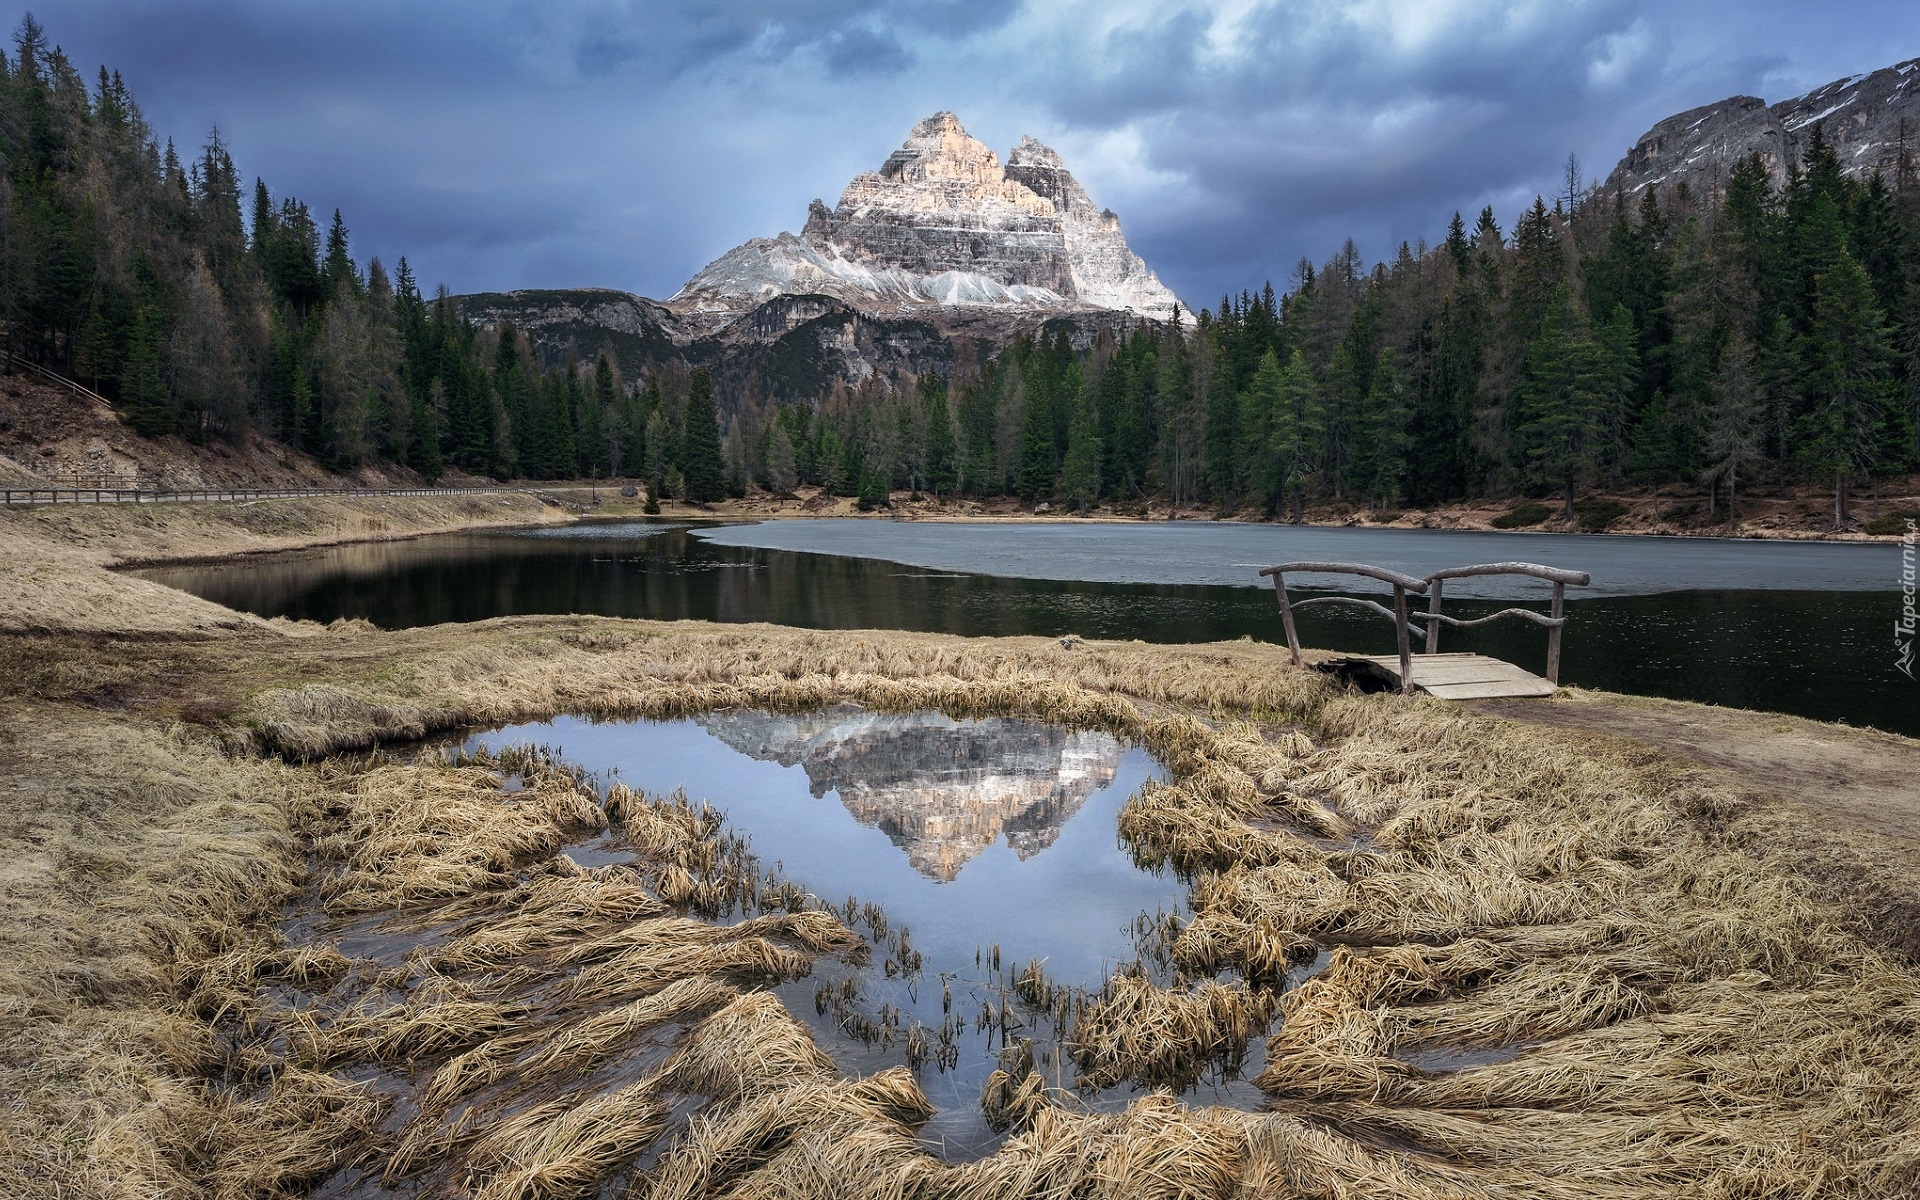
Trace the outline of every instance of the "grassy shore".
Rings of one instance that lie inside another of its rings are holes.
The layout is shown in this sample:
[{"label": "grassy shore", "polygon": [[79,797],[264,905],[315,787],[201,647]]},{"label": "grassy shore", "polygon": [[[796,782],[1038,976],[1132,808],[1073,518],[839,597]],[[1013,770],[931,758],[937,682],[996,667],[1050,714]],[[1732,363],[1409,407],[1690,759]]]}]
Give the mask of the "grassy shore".
[{"label": "grassy shore", "polygon": [[[1511,711],[1343,693],[1262,643],[1175,647],[540,616],[401,631],[257,621],[108,570],[115,563],[556,518],[551,505],[473,507],[460,499],[157,508],[136,513],[0,513],[0,570],[31,581],[0,599],[0,760],[9,793],[0,830],[0,1195],[294,1195],[343,1166],[398,1185],[485,1196],[591,1195],[615,1178],[640,1196],[1905,1196],[1920,1172],[1920,949],[1910,942],[1920,815],[1909,787],[1920,743],[1839,727],[1578,692]],[[1122,810],[1128,843],[1190,877],[1195,916],[1170,947],[1190,982],[1171,988],[1124,976],[1087,1001],[1074,1049],[1083,1080],[1168,1080],[1237,1040],[1267,1036],[1264,1112],[1194,1109],[1164,1094],[1098,1113],[1009,1060],[986,1097],[1011,1140],[979,1163],[942,1164],[912,1140],[929,1106],[910,1071],[847,1079],[764,988],[860,942],[831,913],[745,867],[714,821],[665,797],[592,793],[564,765],[529,751],[508,762],[372,756],[443,730],[575,713],[663,717],[734,706],[804,709],[846,701],[883,709],[1030,716],[1108,730],[1153,749],[1171,771]],[[288,906],[439,931],[421,952],[380,961],[282,927]],[[569,837],[604,826],[634,848],[633,867],[578,869],[560,851]],[[1525,1051],[1466,1071],[1425,1071],[1407,1062],[1419,1050]],[[758,914],[729,925],[684,918],[751,889]],[[1288,990],[1281,971],[1317,946],[1332,948],[1322,973]]]}]

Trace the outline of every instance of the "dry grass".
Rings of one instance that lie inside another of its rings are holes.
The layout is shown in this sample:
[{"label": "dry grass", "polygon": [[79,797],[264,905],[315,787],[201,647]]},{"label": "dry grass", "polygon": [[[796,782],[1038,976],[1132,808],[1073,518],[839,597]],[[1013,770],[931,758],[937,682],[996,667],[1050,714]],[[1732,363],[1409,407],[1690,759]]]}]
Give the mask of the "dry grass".
[{"label": "dry grass", "polygon": [[1076,1027],[1074,1051],[1084,1085],[1103,1089],[1130,1079],[1151,1085],[1184,1086],[1217,1060],[1234,1066],[1249,1042],[1270,1020],[1278,998],[1270,991],[1206,980],[1193,988],[1176,990],[1157,987],[1143,975],[1123,974],[1112,979],[1097,1002]]},{"label": "dry grass", "polygon": [[[628,1174],[639,1196],[1066,1196],[1903,1197],[1920,1171],[1920,972],[1883,952],[1773,854],[1748,803],[1718,778],[1645,753],[1566,743],[1428,702],[1338,696],[1265,646],[1146,647],[548,618],[387,633],[345,627],[324,637],[215,637],[194,649],[11,639],[0,748],[14,800],[0,817],[2,934],[0,1193],[24,1196],[291,1195],[350,1161],[409,1186],[500,1196],[587,1195]],[[1018,1132],[992,1157],[956,1168],[931,1159],[912,1139],[928,1103],[905,1072],[850,1081],[760,984],[850,947],[852,934],[807,912],[718,925],[674,915],[737,895],[743,867],[712,815],[664,798],[617,794],[605,813],[567,772],[532,770],[524,792],[502,793],[492,765],[349,763],[327,757],[463,725],[584,714],[671,716],[731,705],[800,708],[851,701],[882,709],[1030,716],[1108,730],[1151,747],[1174,771],[1123,816],[1136,851],[1192,875],[1195,918],[1172,942],[1173,963],[1192,975],[1162,988],[1125,974],[1085,1013],[1075,1037],[1089,1081],[1178,1079],[1268,1028],[1265,1114],[1192,1109],[1163,1094],[1093,1113],[1015,1070],[998,1084]],[[330,909],[446,936],[397,966],[348,962],[326,944],[283,946],[272,928],[280,903],[303,887],[307,849],[320,869],[311,894]],[[610,818],[643,859],[635,871],[580,872],[557,851]],[[403,1127],[382,1094],[339,1077],[386,1063],[385,1085],[426,1102]],[[1458,1071],[1423,1070],[1408,1059],[1430,1048],[1519,1052]],[[128,630],[221,634],[192,614],[159,613]],[[100,620],[112,623],[152,598],[120,580]],[[9,612],[20,629],[59,597],[56,578]],[[59,571],[93,571],[115,549],[73,543]],[[1285,981],[1312,945],[1332,946],[1324,971],[1296,987]],[[36,527],[23,554],[81,534]],[[106,694],[151,706],[116,716],[94,707]],[[287,988],[315,997],[305,1018],[288,1015]]]},{"label": "dry grass", "polygon": [[261,968],[248,949],[249,933],[289,893],[299,869],[285,810],[307,785],[299,773],[271,761],[228,759],[182,731],[96,713],[85,721],[10,697],[0,701],[0,758],[6,794],[0,815],[0,1095],[0,1194],[11,1196],[130,1194],[189,1189],[202,1172],[194,1146],[206,1137],[217,1110],[196,1079],[220,1062],[221,1051],[196,1009],[215,1010],[250,991]]}]

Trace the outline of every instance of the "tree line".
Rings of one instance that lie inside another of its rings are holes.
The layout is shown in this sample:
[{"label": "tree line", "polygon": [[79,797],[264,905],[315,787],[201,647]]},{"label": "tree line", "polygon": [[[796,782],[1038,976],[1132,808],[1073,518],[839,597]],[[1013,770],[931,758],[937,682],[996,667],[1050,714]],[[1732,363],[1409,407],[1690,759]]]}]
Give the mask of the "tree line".
[{"label": "tree line", "polygon": [[839,389],[818,408],[747,414],[762,433],[748,471],[770,484],[794,477],[847,492],[909,486],[1085,504],[1153,497],[1296,517],[1315,498],[1383,508],[1489,496],[1557,496],[1568,509],[1582,490],[1642,485],[1704,487],[1710,510],[1735,505],[1742,488],[1807,483],[1830,489],[1840,523],[1850,485],[1920,464],[1920,188],[1912,156],[1902,153],[1895,179],[1849,177],[1817,126],[1806,153],[1777,188],[1757,155],[1735,165],[1710,196],[1647,187],[1633,197],[1575,184],[1552,205],[1538,197],[1506,234],[1489,208],[1470,226],[1456,213],[1439,245],[1400,246],[1392,262],[1366,268],[1351,241],[1322,266],[1300,262],[1288,290],[1227,297],[1188,327],[1145,324],[1075,354],[1062,332],[1017,342],[978,371],[902,385]]},{"label": "tree line", "polygon": [[[6,351],[74,377],[114,403],[143,435],[236,440],[253,430],[313,454],[341,472],[384,460],[435,479],[449,467],[496,477],[566,478],[616,475],[665,456],[678,466],[685,442],[718,461],[717,437],[678,437],[693,388],[685,372],[664,372],[646,388],[629,385],[609,357],[543,365],[524,336],[509,329],[477,329],[459,317],[444,287],[424,298],[403,256],[390,273],[378,259],[355,261],[343,217],[336,208],[324,228],[304,201],[274,197],[258,179],[244,205],[240,176],[216,130],[190,161],[158,140],[119,75],[102,68],[91,88],[30,14],[16,30],[13,57],[0,56],[0,327]],[[725,485],[723,469],[680,468],[706,492]],[[671,407],[660,401],[662,386],[679,389]]]},{"label": "tree line", "polygon": [[1351,241],[1324,264],[1299,263],[1284,291],[1244,292],[1186,322],[1142,323],[1077,344],[1061,321],[945,373],[835,384],[808,403],[773,403],[764,380],[719,396],[708,373],[677,360],[643,365],[630,380],[610,353],[537,346],[511,325],[479,329],[462,319],[444,288],[425,298],[406,263],[357,262],[339,211],[323,226],[304,203],[255,183],[248,198],[217,131],[189,162],[155,137],[118,75],[103,70],[90,88],[29,15],[0,67],[0,310],[7,350],[70,374],[109,397],[143,433],[234,439],[256,429],[345,470],[384,460],[434,478],[449,468],[502,478],[638,477],[691,500],[814,484],[876,505],[897,489],[1086,505],[1155,498],[1296,517],[1316,499],[1388,508],[1494,495],[1558,496],[1626,485],[1697,485],[1730,509],[1744,488],[1807,482],[1832,490],[1838,524],[1852,484],[1920,462],[1920,185],[1907,153],[1892,179],[1849,177],[1818,129],[1779,187],[1757,156],[1735,165],[1708,195],[1647,187],[1633,197],[1580,186],[1574,163],[1563,196],[1536,200],[1506,232],[1490,209],[1369,269]]}]

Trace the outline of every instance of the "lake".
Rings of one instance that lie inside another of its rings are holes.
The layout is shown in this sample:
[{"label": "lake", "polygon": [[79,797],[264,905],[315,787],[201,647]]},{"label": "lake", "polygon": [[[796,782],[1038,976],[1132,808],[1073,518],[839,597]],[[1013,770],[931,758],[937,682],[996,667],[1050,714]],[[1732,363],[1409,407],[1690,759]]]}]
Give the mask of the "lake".
[{"label": "lake", "polygon": [[[591,613],[638,618],[768,622],[812,628],[891,628],[975,635],[1063,635],[1169,643],[1235,639],[1285,640],[1271,592],[1256,575],[1260,565],[1307,559],[1367,562],[1416,574],[1472,562],[1522,560],[1587,570],[1594,585],[1570,591],[1562,681],[1579,686],[1784,712],[1920,735],[1920,689],[1896,668],[1893,625],[1900,609],[1900,547],[1887,545],[1324,528],[1203,522],[974,524],[873,520],[793,520],[731,525],[625,521],[472,533],[293,552],[220,565],[153,569],[142,574],[228,606],[266,616],[319,620],[359,616],[388,629],[522,614]],[[1314,608],[1298,616],[1307,646],[1372,653],[1392,650],[1391,625],[1359,610]],[[1543,670],[1546,638],[1537,627],[1512,620],[1480,631],[1446,631],[1443,650],[1475,650]],[[1466,618],[1547,596],[1544,584],[1508,580],[1450,581],[1448,613]]]}]

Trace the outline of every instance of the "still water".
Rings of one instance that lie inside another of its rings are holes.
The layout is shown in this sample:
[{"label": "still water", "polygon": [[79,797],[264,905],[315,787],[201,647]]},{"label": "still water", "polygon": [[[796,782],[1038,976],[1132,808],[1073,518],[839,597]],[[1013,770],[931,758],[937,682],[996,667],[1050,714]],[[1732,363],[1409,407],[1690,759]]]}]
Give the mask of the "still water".
[{"label": "still water", "polygon": [[[223,604],[262,615],[319,620],[359,616],[387,628],[545,612],[769,622],[814,628],[892,628],[984,635],[1039,634],[1170,642],[1284,638],[1270,592],[1258,586],[1258,566],[1290,559],[1360,560],[1423,575],[1439,567],[1513,558],[1592,572],[1594,587],[1572,590],[1561,680],[1574,685],[1805,715],[1920,735],[1920,686],[1897,670],[1893,630],[1900,606],[1898,546],[1185,524],[993,526],[875,521],[786,521],[736,527],[627,522],[458,535],[276,555],[223,566],[158,569],[145,574]],[[1391,651],[1391,626],[1356,610],[1315,608],[1299,615],[1306,645],[1370,653]],[[1531,624],[1508,622],[1485,629],[1446,633],[1442,649],[1479,651],[1543,671],[1546,638]],[[1468,618],[1545,595],[1541,584],[1449,585],[1449,613]]]},{"label": "still water", "polygon": [[[539,743],[600,777],[660,795],[678,789],[721,810],[762,863],[835,909],[865,935],[871,931],[846,915],[873,903],[884,910],[888,933],[874,937],[874,960],[862,969],[824,960],[811,977],[781,986],[780,997],[845,1069],[861,1074],[900,1063],[906,1027],[950,1031],[955,1059],[920,1069],[924,1089],[940,1110],[923,1135],[939,1150],[962,1157],[985,1152],[996,1141],[979,1112],[981,1090],[1007,1035],[978,1022],[984,1008],[1009,1009],[1011,1037],[1030,1037],[1054,1081],[1072,1087],[1073,1066],[1059,1060],[1059,1040],[1047,1017],[1011,996],[1010,979],[1034,959],[1053,983],[1097,991],[1109,973],[1140,958],[1139,919],[1184,913],[1185,886],[1169,872],[1141,870],[1118,841],[1116,812],[1129,794],[1164,771],[1145,751],[1104,734],[1015,719],[954,720],[936,713],[880,714],[844,707],[813,713],[723,712],[672,722],[591,722],[568,718],[474,735],[467,747]],[[1215,1073],[1195,1085],[1198,1103],[1253,1103],[1258,1093]],[[897,1013],[901,1035],[884,1045],[849,1038],[847,1028]],[[886,964],[903,927],[917,965],[897,972]],[[621,861],[616,845],[570,852],[586,863]],[[817,995],[846,983],[858,993],[823,1013]],[[1089,1102],[1117,1106],[1133,1093],[1124,1088]]]}]

